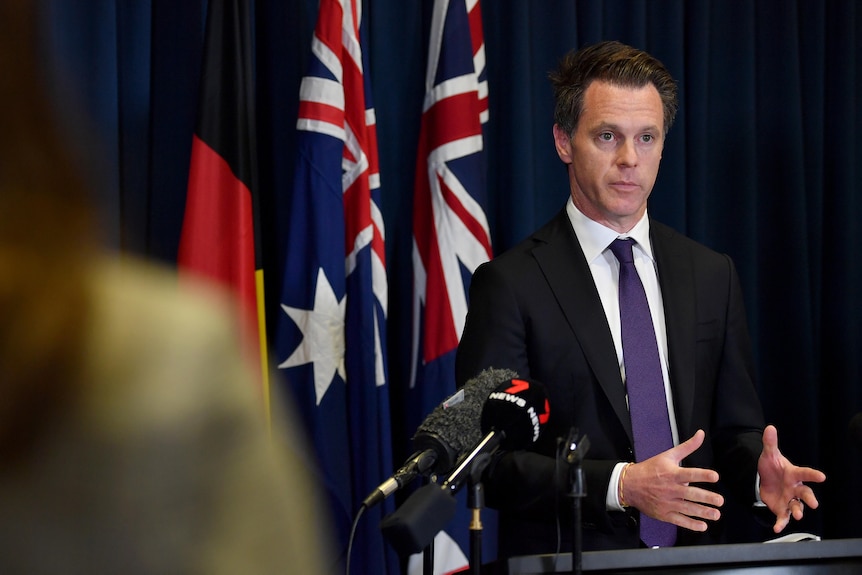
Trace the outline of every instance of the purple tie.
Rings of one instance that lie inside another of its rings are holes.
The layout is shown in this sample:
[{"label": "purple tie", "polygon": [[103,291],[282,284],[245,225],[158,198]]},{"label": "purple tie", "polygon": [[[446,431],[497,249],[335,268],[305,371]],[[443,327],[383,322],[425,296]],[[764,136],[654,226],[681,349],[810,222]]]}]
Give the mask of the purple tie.
[{"label": "purple tie", "polygon": [[[623,355],[636,461],[640,462],[673,447],[666,397],[657,343],[645,290],[634,265],[632,249],[634,241],[630,239],[617,239],[609,247],[620,263],[619,282],[619,299]],[[673,546],[676,539],[676,526],[641,514],[640,537],[647,546]]]}]

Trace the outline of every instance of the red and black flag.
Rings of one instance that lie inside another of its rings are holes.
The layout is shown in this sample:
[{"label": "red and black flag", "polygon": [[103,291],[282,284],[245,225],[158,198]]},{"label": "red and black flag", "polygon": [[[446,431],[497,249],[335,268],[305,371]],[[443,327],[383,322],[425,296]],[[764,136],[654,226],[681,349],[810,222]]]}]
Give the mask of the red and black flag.
[{"label": "red and black flag", "polygon": [[226,287],[236,294],[244,339],[260,352],[262,377],[266,391],[267,359],[263,305],[263,281],[260,263],[256,189],[256,141],[250,12],[248,0],[210,0],[207,15],[198,114],[193,140],[187,198],[178,257],[179,269],[202,275]]}]

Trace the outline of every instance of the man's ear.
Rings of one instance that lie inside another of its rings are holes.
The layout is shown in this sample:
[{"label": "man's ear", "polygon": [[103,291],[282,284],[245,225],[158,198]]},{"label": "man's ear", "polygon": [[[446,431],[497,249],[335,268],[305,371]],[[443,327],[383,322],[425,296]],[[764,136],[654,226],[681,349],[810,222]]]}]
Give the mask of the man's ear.
[{"label": "man's ear", "polygon": [[571,164],[573,161],[572,146],[570,135],[565,132],[558,124],[554,124],[553,131],[555,147],[559,157],[566,164]]}]

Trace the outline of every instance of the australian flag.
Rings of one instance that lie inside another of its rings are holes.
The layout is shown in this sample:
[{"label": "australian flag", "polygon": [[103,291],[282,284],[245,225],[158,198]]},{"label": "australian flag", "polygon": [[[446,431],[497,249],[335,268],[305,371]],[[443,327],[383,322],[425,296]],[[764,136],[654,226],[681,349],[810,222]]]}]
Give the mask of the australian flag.
[{"label": "australian flag", "polygon": [[[279,365],[303,416],[317,455],[320,482],[328,492],[337,542],[341,553],[332,572],[343,572],[353,520],[362,502],[393,471],[386,362],[384,352],[387,301],[383,225],[379,204],[379,182],[374,110],[371,103],[361,2],[357,0],[321,0],[308,71],[301,84],[298,130],[299,150],[288,227],[288,240],[281,308],[275,341]],[[392,503],[385,502],[360,518],[352,545],[351,572],[383,574],[398,572],[398,558],[383,540],[378,524]]]},{"label": "australian flag", "polygon": [[[413,268],[414,276],[412,377],[406,407],[409,428],[414,429],[446,397],[455,391],[454,366],[455,353],[467,314],[467,290],[473,270],[492,256],[490,234],[484,208],[486,202],[485,167],[482,126],[488,119],[488,94],[480,5],[478,0],[435,0],[430,35],[425,96],[418,149],[413,212]],[[464,510],[435,542],[435,573],[447,573],[466,564],[469,519],[465,501],[459,507]]]}]

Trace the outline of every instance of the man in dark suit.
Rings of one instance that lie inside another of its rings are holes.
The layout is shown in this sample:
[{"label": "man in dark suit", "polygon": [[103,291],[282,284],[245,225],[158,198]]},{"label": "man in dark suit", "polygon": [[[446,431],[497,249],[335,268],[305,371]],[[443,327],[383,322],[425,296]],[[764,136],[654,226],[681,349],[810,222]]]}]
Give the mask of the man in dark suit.
[{"label": "man in dark suit", "polygon": [[[556,99],[554,142],[570,178],[570,201],[552,220],[516,247],[477,269],[472,278],[469,312],[457,355],[456,369],[459,386],[487,367],[508,368],[546,385],[552,413],[539,441],[528,451],[498,453],[484,475],[489,505],[500,509],[500,551],[505,556],[554,552],[559,542],[566,551],[571,540],[571,500],[565,496],[567,470],[556,462],[557,442],[573,426],[588,437],[591,445],[583,465],[587,495],[583,502],[584,550],[643,547],[638,527],[644,515],[672,524],[676,545],[721,542],[720,511],[726,493],[752,505],[766,506],[776,517],[773,530],[780,533],[792,518],[801,519],[805,505],[817,507],[816,496],[804,482],[822,482],[826,477],[817,470],[794,466],[779,452],[776,428],[766,427],[753,383],[753,362],[740,285],[732,261],[649,218],[646,205],[657,175],[665,137],[677,110],[676,84],[663,65],[645,52],[614,42],[605,42],[568,55],[551,77]],[[609,247],[618,238],[634,240],[633,257],[649,306],[661,368],[657,386],[669,413],[670,447],[650,457],[637,457],[626,383],[618,287],[621,266]]]}]

